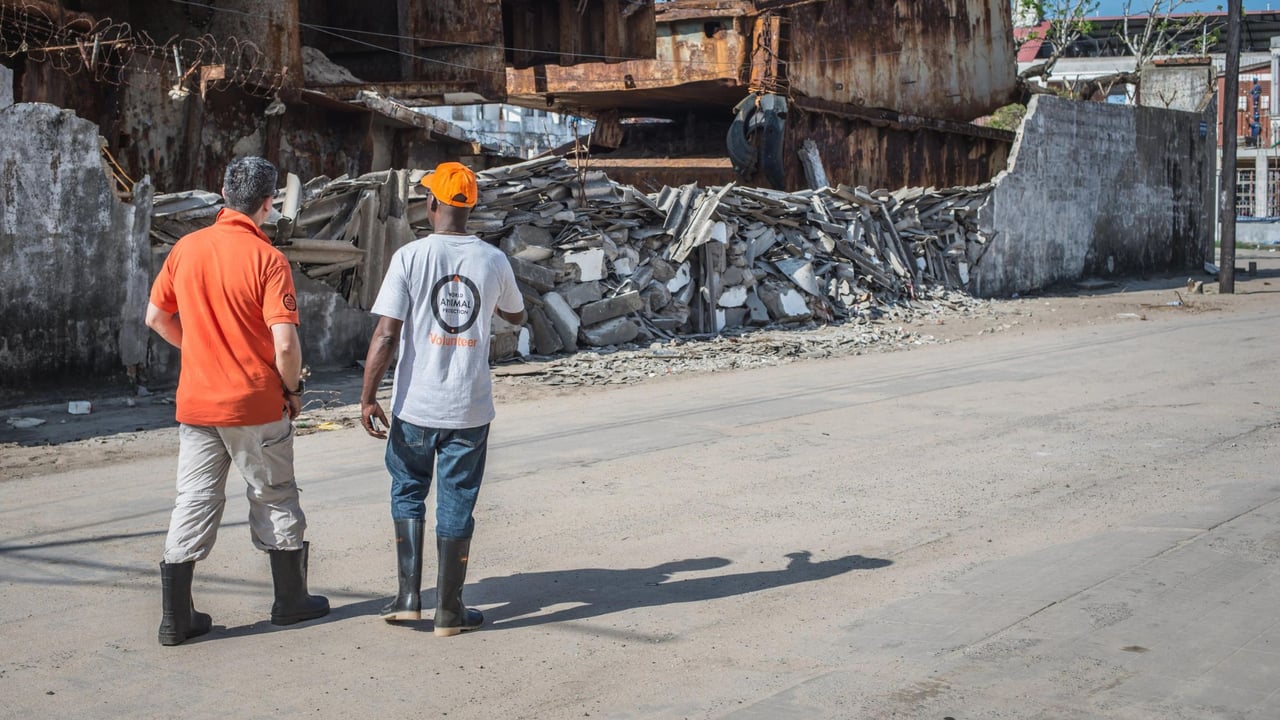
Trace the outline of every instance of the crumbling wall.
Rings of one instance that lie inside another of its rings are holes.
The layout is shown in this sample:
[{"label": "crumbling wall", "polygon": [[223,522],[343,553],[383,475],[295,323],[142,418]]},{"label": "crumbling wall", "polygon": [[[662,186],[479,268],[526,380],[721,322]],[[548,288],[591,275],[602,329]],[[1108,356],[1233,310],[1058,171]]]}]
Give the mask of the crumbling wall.
[{"label": "crumbling wall", "polygon": [[12,70],[0,64],[0,110],[9,107],[14,103],[13,82],[14,77]]},{"label": "crumbling wall", "polygon": [[994,190],[979,216],[984,236],[991,237],[972,289],[981,296],[1002,296],[1090,276],[1142,275],[1200,268],[1213,238],[1213,202],[1215,171],[1215,139],[1212,130],[1203,130],[1207,115],[1152,108],[1078,102],[1040,95],[1032,101],[1013,150],[1009,169],[996,177]]},{"label": "crumbling wall", "polygon": [[312,367],[349,367],[357,360],[363,359],[378,318],[367,311],[352,307],[347,300],[325,283],[307,277],[302,272],[294,271],[300,316],[299,333],[304,363]]},{"label": "crumbling wall", "polygon": [[1191,112],[1199,111],[1214,91],[1214,69],[1209,61],[1205,60],[1202,64],[1170,65],[1152,65],[1144,68],[1139,103],[1144,106]]},{"label": "crumbling wall", "polygon": [[136,186],[132,204],[118,201],[102,164],[97,126],[51,105],[22,103],[0,109],[0,209],[0,301],[0,386],[17,387],[35,381],[109,375],[146,360],[146,330],[143,324],[149,277],[150,184],[145,180]]}]

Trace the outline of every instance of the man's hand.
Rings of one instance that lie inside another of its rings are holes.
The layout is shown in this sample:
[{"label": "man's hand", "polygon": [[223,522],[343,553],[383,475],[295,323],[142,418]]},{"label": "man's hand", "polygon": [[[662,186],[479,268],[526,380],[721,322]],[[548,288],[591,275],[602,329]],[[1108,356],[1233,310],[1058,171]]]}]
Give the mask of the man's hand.
[{"label": "man's hand", "polygon": [[390,425],[380,404],[376,402],[361,402],[361,421],[366,433],[375,438],[383,439],[387,438],[387,431]]},{"label": "man's hand", "polygon": [[386,439],[390,424],[382,408],[376,399],[379,386],[391,363],[397,348],[399,335],[403,325],[403,321],[383,316],[376,327],[368,349],[363,375],[361,397],[361,421],[364,428],[370,436],[381,439]]},{"label": "man's hand", "polygon": [[302,402],[301,396],[285,392],[284,394],[288,409],[289,417],[292,420],[296,419],[300,414]]}]

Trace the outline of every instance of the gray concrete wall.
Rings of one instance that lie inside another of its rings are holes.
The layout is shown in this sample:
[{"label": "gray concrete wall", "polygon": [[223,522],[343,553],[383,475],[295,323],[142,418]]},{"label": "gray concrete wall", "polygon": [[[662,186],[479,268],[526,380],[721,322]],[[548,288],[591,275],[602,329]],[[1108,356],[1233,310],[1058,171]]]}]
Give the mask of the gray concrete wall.
[{"label": "gray concrete wall", "polygon": [[1238,221],[1236,227],[1237,243],[1251,245],[1280,245],[1280,221],[1269,220],[1265,221]]},{"label": "gray concrete wall", "polygon": [[117,200],[102,163],[97,126],[68,112],[46,104],[16,104],[0,110],[0,207],[0,306],[0,387],[19,387],[35,381],[92,378],[124,373],[125,367],[146,360],[146,330],[142,323],[146,304],[150,259],[148,232],[152,191],[145,180],[138,185],[131,205]]},{"label": "gray concrete wall", "polygon": [[312,367],[349,367],[366,356],[369,341],[378,318],[367,311],[351,307],[346,300],[329,286],[295,271],[294,277],[298,298],[300,318],[299,332],[304,363]]},{"label": "gray concrete wall", "polygon": [[1148,107],[1197,112],[1214,90],[1214,71],[1209,62],[1201,65],[1169,66],[1150,65],[1144,69],[1140,94],[1140,105]]},{"label": "gray concrete wall", "polygon": [[14,102],[13,82],[14,78],[12,70],[0,64],[0,110],[11,106]]},{"label": "gray concrete wall", "polygon": [[[1215,154],[1214,120],[1210,116],[1162,109],[1078,102],[1040,95],[1031,102],[1007,170],[996,177],[994,190],[979,216],[984,234],[992,239],[975,272],[975,293],[990,297],[1039,289],[1088,276],[1142,275],[1200,268],[1213,241]],[[1208,122],[1207,135],[1200,137],[1200,121]]]}]

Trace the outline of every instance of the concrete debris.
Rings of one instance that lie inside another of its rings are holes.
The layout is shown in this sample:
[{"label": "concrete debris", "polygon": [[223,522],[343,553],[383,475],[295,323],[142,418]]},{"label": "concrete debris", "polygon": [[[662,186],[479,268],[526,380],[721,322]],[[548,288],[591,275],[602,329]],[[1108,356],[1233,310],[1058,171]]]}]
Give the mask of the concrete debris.
[{"label": "concrete debris", "polygon": [[630,384],[657,377],[781,365],[802,359],[836,357],[889,351],[938,343],[935,337],[912,330],[906,323],[928,326],[929,321],[939,322],[943,318],[970,317],[997,318],[992,302],[975,299],[961,292],[931,288],[916,306],[893,306],[877,322],[863,317],[838,325],[810,326],[806,328],[732,328],[716,335],[693,335],[652,342],[643,347],[600,347],[541,362],[500,366],[495,372],[504,382],[521,385],[582,386]]},{"label": "concrete debris", "polygon": [[[977,213],[992,187],[888,191],[844,186],[788,193],[731,184],[708,188],[689,185],[648,194],[614,182],[598,170],[581,172],[559,157],[546,157],[478,172],[480,198],[469,229],[506,252],[531,310],[527,328],[497,327],[492,355],[496,361],[534,352],[540,355],[636,342],[642,343],[776,324],[871,320],[920,303],[933,289],[965,291],[980,262],[987,240],[978,230]],[[426,234],[426,195],[416,183],[422,171],[385,171],[356,178],[317,178],[303,186],[297,216],[290,225],[270,217],[263,229],[305,275],[325,282],[357,308],[369,308],[391,255],[402,245]],[[213,221],[221,200],[214,194],[194,191],[156,198],[152,238],[164,244]]]}]

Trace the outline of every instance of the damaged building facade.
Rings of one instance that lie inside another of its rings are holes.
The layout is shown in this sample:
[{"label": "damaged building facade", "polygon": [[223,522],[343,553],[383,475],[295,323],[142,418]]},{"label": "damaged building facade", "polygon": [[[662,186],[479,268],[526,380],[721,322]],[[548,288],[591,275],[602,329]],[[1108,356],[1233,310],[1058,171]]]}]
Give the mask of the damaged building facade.
[{"label": "damaged building facade", "polygon": [[[347,365],[361,356],[372,322],[367,312],[392,252],[426,232],[418,176],[441,159],[459,157],[481,171],[482,197],[473,230],[508,253],[531,311],[526,328],[497,326],[494,358],[553,353],[777,323],[872,320],[883,307],[925,301],[936,288],[998,297],[1092,274],[1148,273],[1199,267],[1212,238],[1212,210],[1213,140],[1196,136],[1197,114],[1036,101],[1019,136],[968,122],[1008,101],[1014,69],[1007,4],[953,0],[795,3],[787,0],[553,3],[460,1],[396,4],[397,13],[358,12],[336,3],[236,4],[192,8],[195,17],[152,25],[149,32],[209,30],[201,47],[228,47],[229,38],[280,31],[270,46],[210,65],[170,52],[162,64],[138,52],[100,72],[130,70],[129,81],[98,82],[71,66],[95,67],[94,34],[48,40],[72,48],[67,62],[28,49],[0,55],[0,79],[18,103],[0,114],[17,138],[26,138],[30,113],[51,112],[93,121],[59,124],[61,138],[14,142],[79,155],[70,166],[96,169],[106,183],[71,185],[54,162],[0,178],[0,257],[23,256],[24,273],[0,280],[4,305],[55,308],[55,322],[31,310],[11,316],[0,335],[5,380],[133,370],[166,377],[176,357],[163,343],[148,341],[138,304],[172,242],[216,214],[221,167],[234,155],[260,152],[291,174],[298,201],[266,230],[296,266],[305,356],[315,365]],[[463,139],[448,123],[414,111],[415,106],[504,100],[597,119],[589,145],[618,151],[512,164]],[[21,225],[50,193],[108,223],[78,241],[66,232],[31,243]],[[39,277],[91,272],[108,278],[92,311],[75,303],[76,283],[38,289]],[[63,10],[98,23],[122,3],[84,3]],[[0,168],[32,162],[23,148],[6,148]],[[452,12],[458,17],[454,33],[442,37],[438,23]],[[1072,127],[1106,127],[1105,143]],[[39,365],[53,352],[70,358],[55,369]],[[67,259],[76,252],[98,259],[90,267]],[[92,333],[80,327],[95,312],[101,319]],[[174,14],[174,3],[156,3],[155,14]]]},{"label": "damaged building facade", "polygon": [[1014,95],[1016,61],[1009,4],[966,0],[919,2],[832,0],[821,2],[789,0],[677,0],[658,4],[656,57],[612,63],[598,62],[562,67],[552,63],[507,71],[511,102],[594,116],[598,121],[592,144],[613,151],[598,158],[618,179],[634,183],[681,184],[691,171],[706,181],[736,181],[784,190],[814,187],[815,168],[830,182],[882,187],[970,185],[988,181],[1004,168],[1014,135],[969,122],[1010,102]]},{"label": "damaged building facade", "polygon": [[[652,54],[653,1],[611,0],[584,7],[553,1],[443,0],[349,4],[310,0],[203,2],[91,0],[1,0],[0,5],[0,90],[5,100],[9,167],[30,166],[22,144],[50,149],[52,172],[8,172],[4,180],[0,257],[21,259],[22,273],[0,280],[0,295],[8,312],[0,336],[0,366],[5,386],[20,386],[35,378],[53,379],[137,370],[143,362],[162,375],[173,366],[172,353],[160,343],[146,344],[147,332],[135,322],[145,308],[145,290],[168,245],[152,235],[153,249],[134,259],[120,238],[149,223],[148,211],[135,226],[126,221],[156,193],[219,189],[224,166],[233,157],[256,153],[305,179],[350,177],[459,159],[478,169],[508,162],[498,150],[470,140],[455,124],[414,111],[415,105],[504,100],[505,65],[572,53]],[[364,308],[304,274],[298,276],[308,355],[327,365],[364,331]],[[84,221],[30,241],[25,219],[65,202],[68,214],[86,212]],[[41,105],[87,122],[50,125],[33,138],[24,122]],[[107,172],[106,195],[98,197],[98,185],[66,184],[72,166]],[[144,287],[142,307],[125,309],[112,288]],[[395,217],[394,202],[383,202],[370,221],[380,225]],[[123,346],[122,327],[143,341],[141,358]],[[96,278],[48,285],[46,278],[68,279],[79,272]],[[71,294],[101,284],[89,303]],[[346,325],[353,311],[363,316],[360,324]]]}]

